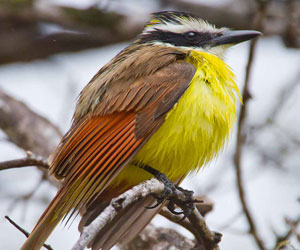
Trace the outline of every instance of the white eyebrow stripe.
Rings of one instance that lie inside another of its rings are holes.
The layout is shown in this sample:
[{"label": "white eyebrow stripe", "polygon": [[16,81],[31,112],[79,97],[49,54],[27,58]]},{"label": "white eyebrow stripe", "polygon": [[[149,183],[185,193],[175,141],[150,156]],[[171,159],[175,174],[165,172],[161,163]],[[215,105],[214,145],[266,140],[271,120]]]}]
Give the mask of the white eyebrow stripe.
[{"label": "white eyebrow stripe", "polygon": [[190,31],[201,32],[211,32],[222,31],[222,29],[217,29],[213,26],[202,20],[191,19],[188,19],[184,20],[180,20],[180,23],[176,23],[172,22],[168,23],[167,22],[163,22],[152,25],[145,28],[143,33],[149,33],[158,29],[162,31],[167,31],[177,33],[185,33]]}]

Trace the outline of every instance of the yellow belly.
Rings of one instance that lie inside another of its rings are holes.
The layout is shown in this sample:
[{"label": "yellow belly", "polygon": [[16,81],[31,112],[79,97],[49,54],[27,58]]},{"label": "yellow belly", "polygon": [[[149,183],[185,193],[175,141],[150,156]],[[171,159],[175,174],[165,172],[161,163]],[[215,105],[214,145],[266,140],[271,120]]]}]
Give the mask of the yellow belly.
[{"label": "yellow belly", "polygon": [[[197,69],[194,77],[191,82],[189,87],[172,110],[168,113],[165,121],[162,126],[158,129],[144,146],[140,150],[135,157],[134,160],[148,165],[167,175],[170,179],[174,181],[185,176],[190,173],[198,170],[209,161],[218,154],[223,147],[231,131],[236,118],[236,111],[235,107],[236,101],[234,90],[239,95],[238,90],[234,82],[234,76],[226,64],[218,58],[212,55],[202,52],[192,51],[190,57],[186,60],[193,64]],[[136,166],[129,164],[117,177],[112,186],[124,183],[132,186],[152,177],[152,176]]]}]

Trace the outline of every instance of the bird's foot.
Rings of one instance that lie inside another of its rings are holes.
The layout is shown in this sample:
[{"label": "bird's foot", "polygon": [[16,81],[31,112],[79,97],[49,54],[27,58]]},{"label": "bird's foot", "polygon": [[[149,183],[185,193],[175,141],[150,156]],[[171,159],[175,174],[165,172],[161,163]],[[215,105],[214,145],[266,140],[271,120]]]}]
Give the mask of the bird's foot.
[{"label": "bird's foot", "polygon": [[143,166],[143,169],[150,173],[154,176],[160,181],[164,184],[164,188],[163,192],[159,195],[155,193],[152,193],[152,196],[156,199],[157,203],[155,205],[147,207],[145,208],[152,209],[157,207],[161,204],[166,200],[169,200],[169,198],[176,189],[176,187],[173,182],[169,179],[168,179],[166,175],[149,166]]},{"label": "bird's foot", "polygon": [[[192,213],[195,208],[195,203],[202,203],[202,200],[194,199],[193,195],[194,193],[193,191],[187,190],[175,185],[166,175],[151,167],[147,165],[143,165],[142,168],[146,171],[150,173],[154,176],[160,181],[164,184],[164,190],[160,195],[153,193],[152,196],[156,199],[157,203],[154,205],[145,208],[151,209],[155,208],[162,204],[166,199],[167,203],[167,207],[170,212],[176,215],[185,215],[179,221],[183,220]],[[176,211],[176,206],[181,208],[181,211]]]},{"label": "bird's foot", "polygon": [[[175,214],[183,214],[183,216],[179,221],[179,222],[184,220],[187,217],[191,215],[195,208],[195,204],[198,203],[202,203],[203,201],[204,200],[195,199],[193,195],[194,195],[194,192],[190,190],[183,189],[182,187],[176,186],[176,193],[175,191],[169,199],[169,201],[167,207],[169,211]],[[182,211],[174,213],[170,208],[175,208],[175,204],[178,208],[179,206],[181,210]]]}]

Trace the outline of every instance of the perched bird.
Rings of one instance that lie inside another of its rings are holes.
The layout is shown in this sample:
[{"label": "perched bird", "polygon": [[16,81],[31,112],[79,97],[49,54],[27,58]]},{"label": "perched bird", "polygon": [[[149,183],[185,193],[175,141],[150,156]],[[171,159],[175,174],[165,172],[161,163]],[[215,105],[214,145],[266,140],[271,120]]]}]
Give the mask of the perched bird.
[{"label": "perched bird", "polygon": [[[40,249],[57,224],[64,218],[69,218],[79,211],[82,217],[79,228],[89,224],[107,205],[110,200],[137,184],[153,176],[139,166],[146,165],[164,174],[173,182],[178,184],[189,174],[198,170],[217,155],[223,147],[231,132],[236,119],[236,100],[241,98],[233,73],[223,59],[224,51],[232,45],[257,37],[260,33],[256,31],[232,31],[226,28],[217,28],[194,15],[175,11],[153,13],[153,18],[134,42],[118,54],[96,74],[80,93],[71,128],[62,139],[50,161],[50,173],[62,181],[62,185],[21,249],[26,250]],[[109,249],[119,241],[128,241],[138,234],[160,209],[144,209],[153,202],[153,197],[148,197],[125,210],[99,233],[91,246],[94,249]]]}]

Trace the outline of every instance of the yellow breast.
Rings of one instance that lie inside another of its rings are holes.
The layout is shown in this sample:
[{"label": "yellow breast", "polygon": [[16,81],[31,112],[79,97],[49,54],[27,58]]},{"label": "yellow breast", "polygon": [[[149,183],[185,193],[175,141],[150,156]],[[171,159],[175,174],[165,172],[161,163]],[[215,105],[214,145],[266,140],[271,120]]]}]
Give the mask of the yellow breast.
[{"label": "yellow breast", "polygon": [[[196,72],[187,90],[174,107],[167,115],[165,122],[141,149],[135,157],[135,161],[142,162],[164,173],[173,181],[185,176],[189,173],[198,170],[209,161],[218,154],[223,147],[231,131],[236,118],[236,101],[235,92],[240,99],[239,91],[234,81],[234,76],[230,69],[222,60],[215,56],[207,53],[196,51],[192,51],[186,61],[191,63],[196,67]],[[120,183],[125,181],[133,185],[152,177],[143,170],[129,164],[120,174],[114,184]]]}]

